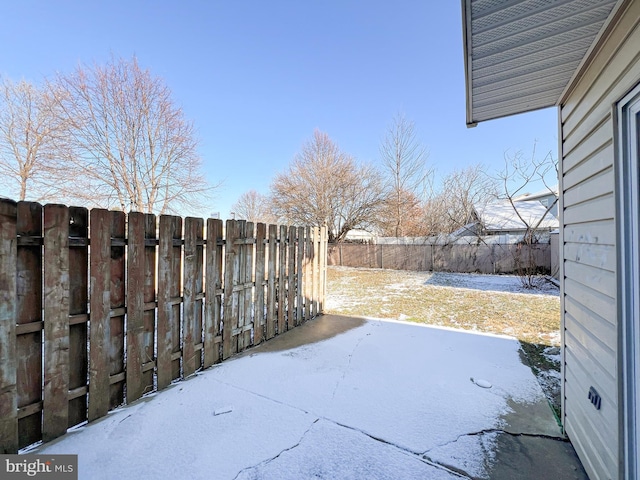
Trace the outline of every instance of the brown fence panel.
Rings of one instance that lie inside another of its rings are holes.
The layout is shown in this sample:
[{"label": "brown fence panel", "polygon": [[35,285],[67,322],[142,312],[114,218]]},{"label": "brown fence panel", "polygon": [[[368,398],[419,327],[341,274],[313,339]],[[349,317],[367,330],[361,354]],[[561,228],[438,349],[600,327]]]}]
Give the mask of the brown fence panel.
[{"label": "brown fence panel", "polygon": [[[19,443],[17,374],[16,339],[16,330],[17,298],[17,276],[16,268],[18,255],[17,250],[17,207],[15,202],[7,200],[0,199],[0,286],[0,351],[0,453],[16,453]],[[29,391],[29,386],[25,384],[25,390]],[[30,396],[28,392],[25,396],[28,400]]]},{"label": "brown fence panel", "polygon": [[17,362],[18,424],[19,446],[24,447],[42,438],[42,330],[43,326],[42,309],[42,207],[39,203],[19,202],[17,206],[17,233],[20,237],[17,248],[17,270],[16,353]]},{"label": "brown fence panel", "polygon": [[265,223],[258,223],[256,227],[256,241],[255,264],[255,297],[254,320],[254,344],[256,345],[262,342],[264,337],[265,319],[265,249],[266,227]]},{"label": "brown fence panel", "polygon": [[223,248],[222,221],[218,219],[207,219],[206,269],[204,333],[204,363],[202,367],[206,368],[220,361],[221,357],[220,350],[222,337],[221,332],[222,290]]},{"label": "brown fence panel", "polygon": [[22,202],[0,201],[0,283],[4,288],[0,292],[0,452],[12,453],[41,439],[47,442],[65,433],[70,426],[104,416],[112,407],[138,399],[146,392],[163,389],[173,381],[283,332],[320,312],[323,298],[323,230],[270,225],[258,224],[228,220],[225,241],[221,220],[207,220],[207,242],[203,238],[203,219],[187,218],[183,229],[181,217],[161,216],[157,230],[155,216],[136,213],[111,212],[97,208],[90,213],[84,208]]}]

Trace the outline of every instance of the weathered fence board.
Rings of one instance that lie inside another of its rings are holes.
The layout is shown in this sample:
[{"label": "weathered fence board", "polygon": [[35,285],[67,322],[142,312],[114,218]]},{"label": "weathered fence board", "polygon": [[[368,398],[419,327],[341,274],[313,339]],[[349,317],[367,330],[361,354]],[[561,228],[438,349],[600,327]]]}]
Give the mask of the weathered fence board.
[{"label": "weathered fence board", "polygon": [[184,223],[181,217],[118,212],[84,208],[0,200],[0,453],[12,453],[39,440],[48,441],[65,433],[68,427],[99,418],[118,405],[138,400],[144,393],[165,388],[169,384],[287,330],[322,312],[323,285],[323,230],[232,221],[206,220],[206,240],[203,219],[187,218]]},{"label": "weathered fence board", "polygon": [[45,318],[44,327],[45,345],[43,440],[48,441],[67,432],[69,420],[68,397],[69,385],[69,346],[70,342],[69,321],[69,247],[68,243],[69,231],[69,209],[61,205],[46,205],[44,209],[44,314]]},{"label": "weathered fence board", "polygon": [[222,286],[222,256],[223,252],[222,237],[222,221],[218,219],[207,219],[206,267],[205,306],[204,329],[204,363],[202,367],[206,368],[220,361],[221,336]]},{"label": "weathered fence board", "polygon": [[109,371],[110,367],[109,344],[110,343],[111,269],[104,266],[110,263],[111,255],[111,212],[100,209],[93,209],[90,216],[91,230],[90,234],[92,240],[90,262],[90,329],[90,359],[89,378],[90,390],[88,414],[89,422],[105,415],[109,411],[110,397]]},{"label": "weathered fence board", "polygon": [[263,223],[258,223],[256,229],[255,277],[255,286],[256,290],[255,297],[254,320],[254,344],[260,344],[264,338],[265,318],[265,253],[266,225]]},{"label": "weathered fence board", "polygon": [[276,323],[277,319],[276,314],[277,301],[276,297],[277,293],[276,277],[277,259],[277,225],[269,225],[268,234],[268,260],[267,299],[266,336],[267,340],[273,338],[276,332]]},{"label": "weathered fence board", "polygon": [[293,329],[296,325],[296,308],[295,304],[296,292],[296,242],[296,227],[290,226],[288,232],[288,258],[287,281],[287,329]]}]

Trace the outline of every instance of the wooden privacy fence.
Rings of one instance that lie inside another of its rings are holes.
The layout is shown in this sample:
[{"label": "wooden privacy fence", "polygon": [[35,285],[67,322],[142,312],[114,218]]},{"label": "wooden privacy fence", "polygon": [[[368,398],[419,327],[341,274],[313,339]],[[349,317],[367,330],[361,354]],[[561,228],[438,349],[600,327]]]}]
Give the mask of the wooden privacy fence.
[{"label": "wooden privacy fence", "polygon": [[67,428],[105,415],[109,410],[166,386],[298,325],[322,312],[326,285],[326,229],[270,225],[231,220],[206,219],[160,215],[158,223],[154,215],[72,207],[0,200],[0,453],[11,453],[40,440],[48,441],[65,433]]},{"label": "wooden privacy fence", "polygon": [[377,244],[337,243],[328,246],[328,264],[340,266],[395,269],[400,270],[456,272],[462,273],[507,274],[517,273],[525,265],[534,265],[540,273],[554,274],[551,262],[551,248],[549,244],[518,245],[514,244],[483,244],[477,245],[459,244]]}]

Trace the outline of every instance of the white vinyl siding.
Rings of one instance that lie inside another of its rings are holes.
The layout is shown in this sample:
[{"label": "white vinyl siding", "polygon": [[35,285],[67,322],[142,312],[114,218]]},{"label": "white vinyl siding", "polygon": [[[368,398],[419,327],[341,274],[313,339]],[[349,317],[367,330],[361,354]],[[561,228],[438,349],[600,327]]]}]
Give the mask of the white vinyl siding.
[{"label": "white vinyl siding", "polygon": [[[601,44],[591,62],[568,90],[567,97],[561,100],[560,111],[562,139],[561,184],[563,199],[562,225],[564,245],[563,254],[564,288],[563,317],[565,352],[563,421],[566,430],[591,479],[619,479],[620,448],[619,409],[618,334],[616,268],[617,258],[615,213],[616,209],[613,141],[615,133],[613,107],[640,79],[640,2],[633,1],[607,36],[601,38]],[[588,399],[588,390],[593,386],[602,397],[602,407],[597,411]]]}]

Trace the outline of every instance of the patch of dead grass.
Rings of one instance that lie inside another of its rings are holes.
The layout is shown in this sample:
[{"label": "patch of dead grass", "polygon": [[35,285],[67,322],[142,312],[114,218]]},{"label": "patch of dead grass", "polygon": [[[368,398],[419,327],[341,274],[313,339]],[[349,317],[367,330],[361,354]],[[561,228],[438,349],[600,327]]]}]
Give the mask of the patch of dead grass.
[{"label": "patch of dead grass", "polygon": [[326,313],[412,321],[420,323],[509,335],[525,342],[549,345],[559,345],[560,304],[557,296],[486,291],[442,286],[426,285],[425,281],[429,278],[429,272],[414,272],[372,269],[353,269],[329,267],[327,278],[327,295]]}]

